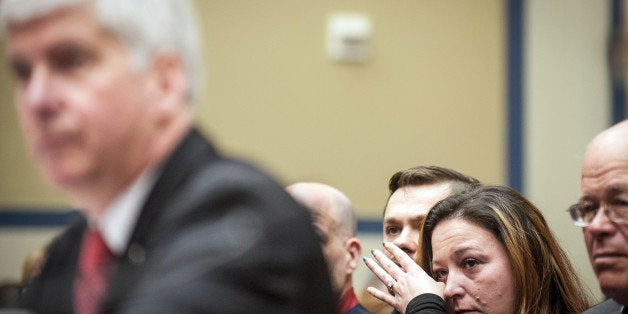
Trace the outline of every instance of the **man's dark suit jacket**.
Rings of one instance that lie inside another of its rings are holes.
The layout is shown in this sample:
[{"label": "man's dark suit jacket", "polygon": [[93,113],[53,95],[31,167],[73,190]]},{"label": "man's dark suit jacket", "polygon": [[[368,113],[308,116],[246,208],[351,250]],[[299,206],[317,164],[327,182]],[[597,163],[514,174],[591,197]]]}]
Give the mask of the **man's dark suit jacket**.
[{"label": "man's dark suit jacket", "polygon": [[[336,303],[332,294],[326,266],[308,212],[291,199],[281,186],[263,173],[248,165],[219,156],[208,141],[194,129],[182,142],[164,165],[161,175],[146,200],[126,252],[118,258],[115,271],[102,312],[155,313],[243,313],[334,313]],[[72,313],[72,288],[80,245],[87,224],[84,219],[69,228],[53,245],[41,274],[27,288],[21,305],[38,313]]]},{"label": "man's dark suit jacket", "polygon": [[583,312],[583,314],[618,314],[622,313],[623,305],[619,304],[612,299],[609,299],[596,305]]}]

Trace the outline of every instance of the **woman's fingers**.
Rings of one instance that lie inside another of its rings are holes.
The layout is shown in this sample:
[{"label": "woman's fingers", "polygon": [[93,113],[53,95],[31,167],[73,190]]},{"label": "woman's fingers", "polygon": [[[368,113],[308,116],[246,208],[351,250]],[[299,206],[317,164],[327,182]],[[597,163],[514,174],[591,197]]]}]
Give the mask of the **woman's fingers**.
[{"label": "woman's fingers", "polygon": [[[367,290],[372,296],[390,305],[396,309],[400,310],[398,299],[403,301],[403,296],[399,294],[399,291],[397,285],[399,284],[395,278],[385,269],[380,266],[374,259],[363,257],[363,260],[369,269],[387,286],[392,283],[391,291],[383,291],[373,287],[368,287]],[[380,263],[391,264],[399,271],[401,271],[398,266],[397,266],[380,251],[376,250],[372,250],[372,254],[377,258]]]},{"label": "woman's fingers", "polygon": [[[381,266],[393,279],[397,279],[397,276],[402,272],[401,268],[380,250],[371,250],[372,254]],[[386,285],[390,281],[389,278],[383,278],[388,280],[382,280]]]},{"label": "woman's fingers", "polygon": [[367,290],[369,294],[376,298],[393,306],[394,308],[394,300],[395,302],[394,296],[393,296],[387,292],[384,292],[376,288],[372,287],[367,287]]},{"label": "woman's fingers", "polygon": [[391,292],[379,290],[373,287],[367,287],[368,292],[374,297],[387,303],[400,311],[404,310],[408,303],[415,297],[423,293],[433,293],[442,297],[444,289],[444,284],[436,281],[430,276],[419,266],[402,250],[392,243],[388,242],[384,242],[385,251],[391,254],[396,261],[400,263],[401,267],[396,264],[385,254],[381,251],[377,250],[371,250],[374,259],[363,257],[363,259],[368,268],[386,285],[391,285]]},{"label": "woman's fingers", "polygon": [[[392,280],[394,280],[394,278],[376,262],[372,259],[363,256],[363,260],[369,269],[377,276],[379,280],[385,284],[389,283]],[[384,255],[380,252],[376,252],[376,250],[372,250],[372,251],[374,255],[378,253],[381,255]]]},{"label": "woman's fingers", "polygon": [[400,266],[404,268],[407,271],[410,267],[417,266],[414,260],[409,256],[402,250],[394,244],[390,242],[383,242],[383,245],[386,251],[390,253],[394,258],[394,259],[398,261]]}]

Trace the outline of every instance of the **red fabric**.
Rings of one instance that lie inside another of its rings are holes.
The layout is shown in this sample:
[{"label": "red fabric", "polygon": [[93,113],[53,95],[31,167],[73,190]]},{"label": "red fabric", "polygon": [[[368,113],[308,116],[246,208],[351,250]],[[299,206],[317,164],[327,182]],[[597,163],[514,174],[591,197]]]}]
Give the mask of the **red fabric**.
[{"label": "red fabric", "polygon": [[99,232],[95,231],[88,231],[84,238],[78,264],[78,273],[74,283],[74,309],[76,313],[83,314],[92,314],[99,313],[103,299],[107,290],[108,279],[110,271],[110,265],[113,258],[112,254],[104,242]]},{"label": "red fabric", "polygon": [[354,292],[353,288],[351,288],[341,296],[339,307],[340,309],[339,313],[345,313],[349,311],[351,309],[358,304],[358,300]]}]

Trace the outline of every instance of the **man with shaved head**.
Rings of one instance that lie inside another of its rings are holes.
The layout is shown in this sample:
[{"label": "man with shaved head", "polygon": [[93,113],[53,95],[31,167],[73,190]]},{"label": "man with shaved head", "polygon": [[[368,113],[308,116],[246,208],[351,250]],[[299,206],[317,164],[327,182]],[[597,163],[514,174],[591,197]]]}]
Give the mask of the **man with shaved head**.
[{"label": "man with shaved head", "polygon": [[570,208],[570,213],[576,225],[583,228],[585,242],[593,269],[598,279],[602,291],[609,299],[584,313],[624,313],[628,303],[628,120],[624,120],[597,135],[589,145],[583,159],[581,182],[581,196],[579,202]]},{"label": "man with shaved head", "polygon": [[331,186],[320,183],[308,182],[302,182],[290,185],[286,189],[293,198],[311,211],[315,228],[319,235],[324,256],[328,266],[334,291],[340,296],[339,313],[348,313],[352,314],[369,313],[359,304],[353,289],[352,275],[359,263],[361,256],[361,243],[356,237],[356,218],[350,201],[346,195]]}]

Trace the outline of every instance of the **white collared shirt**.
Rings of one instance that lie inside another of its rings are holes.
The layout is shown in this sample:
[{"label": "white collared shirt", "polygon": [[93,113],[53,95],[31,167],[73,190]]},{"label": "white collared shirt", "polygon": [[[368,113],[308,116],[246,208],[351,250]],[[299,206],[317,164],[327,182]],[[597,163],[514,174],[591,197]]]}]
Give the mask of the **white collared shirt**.
[{"label": "white collared shirt", "polygon": [[118,256],[123,254],[128,245],[142,208],[150,191],[156,182],[159,171],[153,168],[146,170],[122,193],[107,207],[102,218],[98,224],[98,228],[102,235],[103,239],[113,254]]}]

